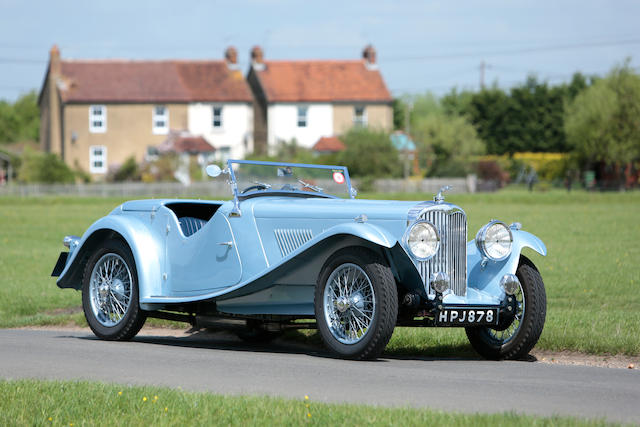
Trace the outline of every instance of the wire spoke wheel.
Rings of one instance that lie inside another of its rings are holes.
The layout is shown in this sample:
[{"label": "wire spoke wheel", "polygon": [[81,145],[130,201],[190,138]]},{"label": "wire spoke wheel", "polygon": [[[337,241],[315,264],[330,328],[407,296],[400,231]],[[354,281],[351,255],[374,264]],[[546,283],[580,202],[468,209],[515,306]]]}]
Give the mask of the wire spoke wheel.
[{"label": "wire spoke wheel", "polygon": [[84,267],[82,283],[82,294],[83,310],[88,324],[97,337],[108,340],[128,340],[132,338],[140,331],[146,320],[147,314],[139,305],[139,295],[137,269],[131,250],[126,243],[118,239],[110,239],[102,242],[100,247],[89,257]]},{"label": "wire spoke wheel", "polygon": [[328,258],[318,276],[314,297],[314,309],[319,333],[326,347],[337,356],[350,359],[373,359],[381,355],[391,337],[396,323],[398,308],[396,283],[390,268],[384,259],[378,254],[366,248],[354,246],[340,249]]},{"label": "wire spoke wheel", "polygon": [[363,269],[354,263],[346,263],[339,266],[331,273],[325,285],[323,301],[324,301],[325,319],[330,332],[338,341],[344,344],[353,344],[359,342],[367,333],[373,321],[376,305],[375,293],[371,281]]},{"label": "wire spoke wheel", "polygon": [[538,341],[544,326],[546,315],[546,294],[543,279],[535,266],[526,256],[521,256],[520,263],[516,272],[520,284],[513,296],[515,300],[515,314],[510,324],[496,328],[484,327],[466,327],[466,333],[473,348],[480,354],[488,359],[520,359],[525,358]]},{"label": "wire spoke wheel", "polygon": [[490,338],[503,345],[511,341],[518,333],[524,320],[525,306],[526,303],[523,289],[520,283],[517,290],[513,296],[516,301],[516,312],[512,322],[505,330],[499,330],[487,328],[487,332]]},{"label": "wire spoke wheel", "polygon": [[112,327],[120,323],[126,314],[131,302],[131,289],[132,279],[131,272],[127,264],[119,255],[112,253],[107,253],[100,258],[96,263],[91,273],[89,286],[91,307],[93,313],[97,321],[105,327]]}]

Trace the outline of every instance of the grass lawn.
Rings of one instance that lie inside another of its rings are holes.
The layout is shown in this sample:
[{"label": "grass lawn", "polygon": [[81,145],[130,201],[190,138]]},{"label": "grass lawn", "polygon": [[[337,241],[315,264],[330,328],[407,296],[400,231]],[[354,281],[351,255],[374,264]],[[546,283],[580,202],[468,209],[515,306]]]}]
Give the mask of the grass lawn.
[{"label": "grass lawn", "polygon": [[[547,322],[537,348],[552,350],[571,350],[600,354],[640,355],[640,268],[640,224],[640,192],[622,193],[595,193],[554,191],[529,193],[518,189],[507,189],[497,193],[452,195],[446,199],[463,207],[468,215],[470,240],[483,224],[494,218],[507,222],[520,221],[524,229],[535,234],[545,242],[550,255],[543,257],[531,251],[525,253],[538,265],[546,285],[548,302]],[[67,234],[81,235],[91,223],[121,203],[123,199],[57,198],[0,198],[0,327],[65,323],[71,321],[84,322],[77,309],[81,304],[81,293],[71,290],[59,290],[49,275],[63,246],[60,239]],[[387,351],[396,354],[412,354],[431,355],[471,353],[463,329],[431,329],[397,328]],[[365,195],[361,197],[391,198],[407,200],[429,200],[432,194],[397,194],[391,195]]]},{"label": "grass lawn", "polygon": [[315,403],[312,396],[308,400],[303,396],[296,400],[269,397],[225,396],[203,393],[193,393],[157,387],[130,387],[82,382],[58,382],[22,380],[18,381],[0,381],[0,425],[76,426],[89,425],[108,425],[147,426],[175,425],[180,426],[205,425],[410,425],[487,426],[518,426],[525,425],[548,426],[598,426],[613,425],[600,421],[585,421],[574,418],[558,417],[543,418],[506,413],[489,415],[448,413],[422,409],[372,407],[361,405],[344,405]]}]

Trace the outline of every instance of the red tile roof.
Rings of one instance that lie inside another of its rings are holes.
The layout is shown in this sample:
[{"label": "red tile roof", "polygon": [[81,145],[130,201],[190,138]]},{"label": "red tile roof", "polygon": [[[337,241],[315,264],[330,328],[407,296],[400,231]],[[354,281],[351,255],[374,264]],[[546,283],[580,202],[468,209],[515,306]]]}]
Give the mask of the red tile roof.
[{"label": "red tile roof", "polygon": [[392,98],[385,84],[381,74],[378,70],[368,68],[363,60],[315,60],[313,61],[264,61],[265,68],[261,70],[254,69],[264,91],[268,102],[334,102],[338,101],[373,102],[391,102]]},{"label": "red tile roof", "polygon": [[230,70],[225,61],[140,61],[120,60],[88,61],[62,60],[61,65],[63,85],[59,85],[62,98],[65,102],[230,102],[253,102],[251,93],[240,70]]},{"label": "red tile roof", "polygon": [[313,151],[322,152],[339,152],[343,151],[347,148],[340,139],[336,137],[321,137],[312,148]]},{"label": "red tile roof", "polygon": [[161,153],[175,152],[173,153],[200,153],[215,152],[216,150],[213,146],[208,143],[206,139],[201,136],[196,136],[182,132],[171,132],[166,140],[158,146],[158,151]]}]

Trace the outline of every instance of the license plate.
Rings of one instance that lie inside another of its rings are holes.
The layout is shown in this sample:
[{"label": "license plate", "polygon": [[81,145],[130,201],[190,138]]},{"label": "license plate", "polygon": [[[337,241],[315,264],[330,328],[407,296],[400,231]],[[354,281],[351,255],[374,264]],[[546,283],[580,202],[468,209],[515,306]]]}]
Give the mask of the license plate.
[{"label": "license plate", "polygon": [[498,308],[445,308],[436,314],[436,324],[439,326],[469,326],[492,325],[496,325],[498,322]]}]

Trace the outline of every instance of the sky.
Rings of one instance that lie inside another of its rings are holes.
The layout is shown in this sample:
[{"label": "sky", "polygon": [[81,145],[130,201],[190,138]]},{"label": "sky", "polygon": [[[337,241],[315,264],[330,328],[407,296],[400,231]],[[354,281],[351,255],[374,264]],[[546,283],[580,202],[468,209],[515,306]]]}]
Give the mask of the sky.
[{"label": "sky", "polygon": [[393,96],[431,92],[439,96],[454,88],[476,90],[480,87],[481,63],[485,64],[485,84],[507,88],[523,83],[530,73],[553,85],[568,81],[574,72],[603,75],[630,56],[633,68],[640,66],[640,2],[628,0],[605,1],[599,0],[554,0],[520,1],[516,0],[450,1],[439,0],[387,1],[328,0],[314,1],[288,0],[182,1],[144,0],[56,1],[0,0],[0,99],[12,101],[29,90],[40,90],[46,71],[50,47],[57,43],[63,59],[222,59],[224,49],[231,44],[238,49],[241,68],[246,72],[249,66],[249,52],[252,46],[261,45],[266,59],[360,59],[363,47],[370,43],[377,49],[379,68]]}]

